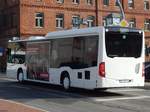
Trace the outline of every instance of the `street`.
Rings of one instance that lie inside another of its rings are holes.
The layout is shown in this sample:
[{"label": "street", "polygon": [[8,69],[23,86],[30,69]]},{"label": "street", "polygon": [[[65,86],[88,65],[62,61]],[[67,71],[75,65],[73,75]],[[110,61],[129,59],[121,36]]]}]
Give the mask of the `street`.
[{"label": "street", "polygon": [[21,84],[12,79],[9,79],[5,77],[0,77],[0,99],[8,100],[20,103],[37,108],[50,112],[105,112],[103,111],[110,112],[150,112],[150,84],[146,83],[145,87],[141,88],[119,88],[109,89],[105,91],[92,91],[72,88],[69,92],[64,91],[61,87],[57,86],[43,84],[27,82]]}]

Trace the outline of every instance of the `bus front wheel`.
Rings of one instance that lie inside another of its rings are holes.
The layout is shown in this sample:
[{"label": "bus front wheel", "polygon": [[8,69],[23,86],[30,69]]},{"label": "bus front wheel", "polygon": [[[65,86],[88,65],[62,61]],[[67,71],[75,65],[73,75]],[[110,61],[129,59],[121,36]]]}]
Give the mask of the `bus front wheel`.
[{"label": "bus front wheel", "polygon": [[69,77],[65,76],[63,80],[63,87],[65,90],[69,90],[70,86],[70,81]]},{"label": "bus front wheel", "polygon": [[21,70],[19,70],[17,74],[17,78],[18,82],[23,82],[23,71]]}]

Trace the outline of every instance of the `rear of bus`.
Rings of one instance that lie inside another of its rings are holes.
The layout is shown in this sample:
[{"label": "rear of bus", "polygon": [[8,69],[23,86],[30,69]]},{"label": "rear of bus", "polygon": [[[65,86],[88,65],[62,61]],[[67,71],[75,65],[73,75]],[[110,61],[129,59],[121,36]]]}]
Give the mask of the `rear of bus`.
[{"label": "rear of bus", "polygon": [[[115,27],[105,27],[103,33],[104,31],[103,36],[104,36],[103,41],[103,51],[101,59],[99,59],[99,80],[100,84],[99,86],[103,88],[116,87],[125,87],[144,86],[144,68],[143,64],[145,55],[144,50],[144,33],[140,30],[133,29],[129,28]],[[101,55],[100,51],[99,54],[100,55]]]}]

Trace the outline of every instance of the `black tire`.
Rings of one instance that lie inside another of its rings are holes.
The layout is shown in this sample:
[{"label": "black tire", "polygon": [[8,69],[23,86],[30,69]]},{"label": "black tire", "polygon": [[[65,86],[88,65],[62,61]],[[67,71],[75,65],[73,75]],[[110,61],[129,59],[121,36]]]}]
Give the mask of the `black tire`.
[{"label": "black tire", "polygon": [[70,88],[70,78],[67,76],[66,76],[63,78],[62,85],[65,91],[66,89],[68,91]]},{"label": "black tire", "polygon": [[23,80],[24,74],[23,76],[23,72],[20,68],[20,70],[18,70],[17,74],[17,78],[18,82],[21,82],[19,83],[23,82],[24,78]]}]

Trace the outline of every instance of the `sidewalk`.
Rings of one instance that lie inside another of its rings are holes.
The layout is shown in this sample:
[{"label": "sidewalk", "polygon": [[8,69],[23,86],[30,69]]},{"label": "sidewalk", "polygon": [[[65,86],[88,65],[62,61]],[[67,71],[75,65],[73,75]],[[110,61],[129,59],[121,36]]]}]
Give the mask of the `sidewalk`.
[{"label": "sidewalk", "polygon": [[29,106],[19,103],[12,101],[0,99],[0,112],[47,112],[45,111],[44,110]]}]

